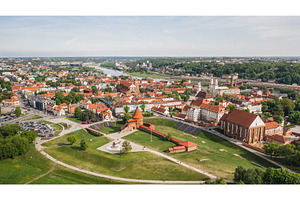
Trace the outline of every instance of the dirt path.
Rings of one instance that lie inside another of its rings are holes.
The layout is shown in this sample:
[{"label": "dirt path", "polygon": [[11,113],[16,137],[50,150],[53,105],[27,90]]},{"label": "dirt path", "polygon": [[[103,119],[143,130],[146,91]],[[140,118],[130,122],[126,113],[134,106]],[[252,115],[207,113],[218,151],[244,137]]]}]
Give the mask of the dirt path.
[{"label": "dirt path", "polygon": [[52,165],[51,169],[45,173],[31,180],[24,184],[30,184],[30,183],[39,179],[40,179],[40,178],[45,176],[53,171],[54,171],[55,167]]}]

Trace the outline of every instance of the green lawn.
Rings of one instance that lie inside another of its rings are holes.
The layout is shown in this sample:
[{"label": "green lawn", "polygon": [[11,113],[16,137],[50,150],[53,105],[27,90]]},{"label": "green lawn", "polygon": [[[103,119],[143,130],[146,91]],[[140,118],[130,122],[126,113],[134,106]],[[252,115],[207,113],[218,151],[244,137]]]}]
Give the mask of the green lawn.
[{"label": "green lawn", "polygon": [[[173,128],[178,122],[173,120],[163,119],[146,119],[145,122],[152,122],[155,126],[155,130],[159,131],[165,134],[169,133],[176,138],[184,141],[188,140],[198,144],[198,149],[195,151],[170,154],[169,155],[188,164],[200,169],[211,173],[221,177],[232,179],[236,167],[240,165],[246,168],[256,167],[258,166],[250,162],[251,161],[263,166],[268,167],[275,167],[274,165],[262,159],[230,142],[212,134],[206,131],[202,131],[195,137],[190,134],[184,132]],[[143,141],[139,141],[140,144],[150,147],[148,139]],[[208,159],[208,160],[201,162],[198,161],[201,159]],[[158,144],[155,149],[159,148],[159,144]],[[241,156],[239,157],[233,154]],[[224,149],[226,151],[221,151]]]},{"label": "green lawn", "polygon": [[[75,134],[78,138],[78,140],[74,145],[69,145],[66,140],[67,136],[61,137],[43,144],[43,147],[46,152],[55,158],[68,164],[91,171],[115,176],[138,179],[163,180],[207,180],[206,176],[193,171],[168,160],[151,153],[145,152],[132,152],[125,155],[113,154],[108,153],[95,149],[109,142],[108,138],[101,136],[95,136],[83,130],[79,130],[67,135]],[[85,138],[88,143],[89,148],[85,151],[79,149],[80,138]]]},{"label": "green lawn", "polygon": [[67,119],[77,123],[81,123],[80,124],[84,121],[82,121],[76,118],[72,117],[67,117]]},{"label": "green lawn", "polygon": [[99,177],[97,177],[72,170],[56,164],[46,158],[35,149],[33,144],[31,144],[29,150],[25,155],[19,156],[14,159],[8,159],[0,161],[0,184],[23,184],[31,182],[33,184],[59,184],[63,183],[68,184],[81,184],[85,183],[94,184],[103,184],[122,183],[126,183],[124,182],[116,181]]},{"label": "green lawn", "polygon": [[98,130],[104,133],[109,134],[121,131],[121,126],[125,125],[123,124],[125,123],[121,122],[117,121],[119,122],[112,122],[112,126],[110,127],[105,127],[103,122],[102,124],[101,122],[101,124],[103,128]]},{"label": "green lawn", "polygon": [[60,135],[59,134],[59,132],[60,134],[63,129],[61,126],[48,121],[40,121],[40,122],[51,125],[55,130],[55,132],[54,136]]},{"label": "green lawn", "polygon": [[167,76],[160,75],[154,74],[150,74],[138,72],[125,72],[128,74],[134,76],[149,78],[160,79],[169,79],[169,77]]},{"label": "green lawn", "polygon": [[21,121],[27,121],[31,120],[40,119],[44,117],[37,115],[33,115],[35,116],[32,116]]},{"label": "green lawn", "polygon": [[167,149],[177,145],[173,143],[152,135],[152,143],[151,140],[151,134],[147,133],[143,131],[137,131],[123,138],[126,139],[135,143],[139,144],[144,145],[152,149],[162,152],[169,150]]}]

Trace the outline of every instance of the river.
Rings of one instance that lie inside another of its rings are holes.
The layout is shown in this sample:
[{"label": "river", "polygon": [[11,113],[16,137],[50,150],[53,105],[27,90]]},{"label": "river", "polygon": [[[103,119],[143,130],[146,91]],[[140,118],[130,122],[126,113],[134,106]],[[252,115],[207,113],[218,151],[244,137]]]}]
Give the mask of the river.
[{"label": "river", "polygon": [[[137,79],[143,79],[144,77],[133,76],[125,73],[122,71],[110,69],[97,66],[90,66],[92,67],[100,70],[103,71],[104,74],[107,74],[113,76],[130,76]],[[152,79],[155,81],[160,81],[165,79]]]}]

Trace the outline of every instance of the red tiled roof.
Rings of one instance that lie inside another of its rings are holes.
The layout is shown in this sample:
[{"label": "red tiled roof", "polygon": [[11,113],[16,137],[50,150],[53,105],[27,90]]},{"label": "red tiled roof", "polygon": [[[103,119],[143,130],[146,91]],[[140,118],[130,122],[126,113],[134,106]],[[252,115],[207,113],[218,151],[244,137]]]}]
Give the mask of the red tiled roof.
[{"label": "red tiled roof", "polygon": [[173,149],[176,150],[185,149],[185,146],[174,146]]},{"label": "red tiled roof", "polygon": [[139,109],[138,107],[137,107],[134,114],[132,118],[135,119],[142,119],[143,118],[142,114]]},{"label": "red tiled roof", "polygon": [[211,95],[205,92],[201,91],[199,91],[197,95],[196,96],[196,97],[204,99],[210,99],[213,97]]},{"label": "red tiled roof", "polygon": [[234,109],[229,115],[226,120],[243,126],[248,127],[251,125],[258,115],[253,114],[248,112],[236,109]]},{"label": "red tiled roof", "polygon": [[184,141],[186,142],[181,142],[177,144],[180,145],[187,147],[192,147],[197,145],[198,144],[188,141]]},{"label": "red tiled roof", "polygon": [[282,126],[281,125],[274,121],[270,121],[272,122],[266,122],[265,125],[266,125],[265,129],[267,130],[277,128],[278,126]]},{"label": "red tiled roof", "polygon": [[193,100],[191,103],[191,105],[196,106],[200,106],[202,104],[209,104],[207,103],[209,102],[204,99],[200,98],[196,100]]}]

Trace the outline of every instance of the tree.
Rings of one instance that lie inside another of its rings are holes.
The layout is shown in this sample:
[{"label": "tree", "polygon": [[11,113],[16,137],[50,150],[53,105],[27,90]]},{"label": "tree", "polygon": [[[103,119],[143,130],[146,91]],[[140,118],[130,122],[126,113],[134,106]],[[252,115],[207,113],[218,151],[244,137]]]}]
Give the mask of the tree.
[{"label": "tree", "polygon": [[169,114],[170,113],[171,113],[173,109],[172,107],[168,107]]},{"label": "tree", "polygon": [[264,145],[263,149],[264,149],[266,154],[270,155],[271,157],[274,156],[275,156],[279,153],[278,148],[281,146],[277,143],[269,143],[266,145]]},{"label": "tree", "polygon": [[16,107],[15,112],[14,112],[17,116],[18,118],[21,114],[21,108],[20,107]]},{"label": "tree", "polygon": [[146,93],[146,92],[145,88],[140,88],[139,91],[140,89],[140,93]]},{"label": "tree", "polygon": [[299,184],[300,182],[300,177],[297,175],[289,171],[282,168],[276,169],[272,168],[268,168],[265,173],[264,176],[264,182],[268,184]]},{"label": "tree", "polygon": [[112,92],[112,88],[111,87],[107,87],[105,90],[105,92],[107,92],[111,93]]},{"label": "tree", "polygon": [[77,137],[75,135],[71,135],[67,137],[67,141],[72,144],[70,145],[72,145],[77,141]]},{"label": "tree", "polygon": [[243,111],[245,111],[249,113],[250,113],[250,109],[248,108]]},{"label": "tree", "polygon": [[244,180],[245,174],[246,173],[246,169],[244,168],[245,167],[239,166],[235,169],[234,176],[234,181],[236,182]]},{"label": "tree", "polygon": [[82,113],[81,108],[80,107],[76,107],[75,109],[74,116],[76,118],[80,118],[80,117]]},{"label": "tree", "polygon": [[225,178],[219,178],[213,183],[218,184],[227,184],[225,180],[223,179]]},{"label": "tree", "polygon": [[282,123],[283,119],[280,115],[274,115],[273,117],[274,121],[280,124]]},{"label": "tree", "polygon": [[170,140],[172,136],[169,132],[166,137],[166,140],[169,141],[170,141]]},{"label": "tree", "polygon": [[141,106],[140,107],[143,111],[144,112],[145,112],[145,108],[146,106],[144,101],[143,101]]},{"label": "tree", "polygon": [[127,153],[131,151],[132,150],[132,146],[131,146],[130,142],[128,142],[127,140],[123,142],[122,147],[122,153],[126,154]]},{"label": "tree", "polygon": [[236,107],[232,104],[228,105],[226,109],[229,110],[229,115],[235,108]]},{"label": "tree", "polygon": [[91,89],[92,89],[94,94],[98,93],[99,89],[95,86],[92,86]]},{"label": "tree", "polygon": [[86,150],[88,147],[88,145],[86,141],[84,140],[86,139],[82,139],[80,143],[80,147],[82,150]]},{"label": "tree", "polygon": [[126,105],[124,108],[125,113],[129,113],[128,112],[130,108]]},{"label": "tree", "polygon": [[125,113],[123,117],[122,116],[123,120],[123,124],[124,122],[126,124],[129,119],[131,119],[131,115],[129,113]]}]

